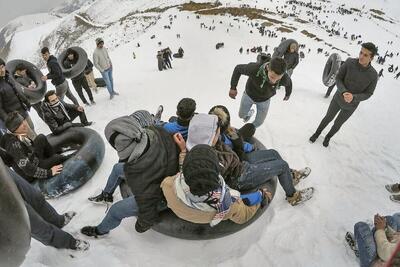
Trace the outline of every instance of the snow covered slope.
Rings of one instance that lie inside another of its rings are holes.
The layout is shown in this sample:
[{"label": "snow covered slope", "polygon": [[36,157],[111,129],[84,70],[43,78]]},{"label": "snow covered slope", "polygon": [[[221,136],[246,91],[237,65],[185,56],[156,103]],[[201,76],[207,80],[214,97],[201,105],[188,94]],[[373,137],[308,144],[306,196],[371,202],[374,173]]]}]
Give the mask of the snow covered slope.
[{"label": "snow covered slope", "polygon": [[[332,140],[329,149],[321,146],[322,137],[314,144],[308,144],[308,138],[317,126],[327,109],[330,99],[323,98],[326,89],[321,82],[321,74],[327,58],[323,53],[317,54],[317,48],[323,48],[324,52],[339,52],[343,58],[359,55],[358,41],[374,41],[382,52],[398,52],[399,17],[380,16],[388,21],[373,17],[368,5],[363,9],[351,1],[313,2],[314,6],[330,13],[319,12],[298,4],[295,9],[296,17],[284,15],[293,12],[293,6],[283,1],[222,1],[222,7],[238,7],[245,4],[270,12],[262,15],[268,19],[250,21],[243,17],[201,15],[199,20],[194,13],[171,8],[161,12],[140,12],[157,6],[164,7],[180,4],[182,1],[123,1],[98,0],[62,18],[57,18],[44,25],[15,34],[11,51],[12,58],[23,57],[27,58],[45,42],[53,49],[61,48],[59,30],[71,30],[70,38],[65,37],[65,42],[82,45],[91,55],[95,38],[100,34],[104,37],[107,45],[112,47],[115,87],[121,95],[110,102],[104,89],[94,96],[98,105],[86,108],[88,118],[97,122],[92,128],[102,133],[106,124],[113,118],[141,109],[154,111],[160,103],[165,107],[163,119],[175,114],[176,103],[183,97],[191,97],[197,100],[198,112],[207,112],[212,105],[224,104],[231,112],[233,126],[243,125],[237,115],[240,99],[233,100],[228,97],[231,74],[235,65],[255,61],[255,53],[239,55],[238,49],[269,45],[269,53],[279,42],[281,37],[294,38],[304,45],[305,59],[301,61],[293,76],[294,90],[289,102],[283,102],[284,93],[281,89],[273,99],[267,120],[257,131],[256,135],[267,147],[277,149],[294,169],[309,165],[313,170],[309,178],[299,184],[299,188],[314,186],[316,190],[314,198],[302,206],[292,207],[285,201],[283,190],[278,188],[276,197],[267,212],[255,223],[241,232],[219,240],[201,241],[185,241],[164,236],[153,231],[139,234],[134,231],[135,218],[125,219],[121,226],[105,237],[94,239],[84,237],[78,232],[84,225],[96,225],[104,216],[105,208],[88,203],[87,197],[100,192],[118,155],[108,146],[103,164],[91,181],[75,192],[50,202],[61,212],[73,209],[79,213],[65,229],[75,235],[90,241],[91,247],[88,252],[78,253],[46,247],[34,240],[23,266],[58,266],[62,267],[91,266],[99,267],[120,266],[275,266],[358,266],[356,259],[344,244],[344,235],[357,221],[371,219],[375,213],[391,214],[399,210],[399,206],[389,200],[384,184],[398,181],[400,154],[398,115],[400,110],[396,100],[400,98],[399,83],[386,71],[371,99],[361,104],[357,111]],[[175,52],[181,45],[185,51],[184,59],[172,61],[173,69],[161,72],[157,70],[156,51],[167,46]],[[279,38],[262,37],[252,25],[267,21],[273,24],[265,29],[275,30],[281,27],[293,30],[288,33],[278,32]],[[76,27],[76,13],[97,25],[107,25],[107,29],[90,27],[77,36],[72,35],[82,27]],[[47,126],[32,112],[39,132],[49,133]],[[345,16],[336,13],[342,2],[346,9],[355,8],[359,10]],[[330,28],[335,20],[335,28],[342,33],[338,36],[330,36],[325,27]],[[117,22],[123,17],[137,11],[132,16],[137,23]],[[355,41],[343,38],[344,32],[363,36]],[[399,65],[399,56],[387,59],[387,64]],[[238,87],[240,97],[246,80],[243,76]],[[200,28],[200,23],[216,27],[215,31]],[[225,48],[218,50],[214,49],[217,42],[224,42]],[[164,28],[175,15],[170,30]],[[143,16],[151,16],[145,24]],[[132,59],[132,52],[136,53],[136,59]],[[382,67],[373,63],[378,71]]]}]

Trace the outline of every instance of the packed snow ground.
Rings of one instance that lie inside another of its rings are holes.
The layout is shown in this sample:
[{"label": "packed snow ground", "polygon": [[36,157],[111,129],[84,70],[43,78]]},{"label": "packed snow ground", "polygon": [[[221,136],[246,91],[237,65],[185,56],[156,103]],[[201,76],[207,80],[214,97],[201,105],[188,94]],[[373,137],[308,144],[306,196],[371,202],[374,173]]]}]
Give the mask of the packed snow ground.
[{"label": "packed snow ground", "polygon": [[[314,198],[299,207],[291,207],[284,198],[283,190],[279,187],[275,198],[268,210],[258,221],[240,232],[222,239],[206,241],[186,241],[165,236],[150,230],[142,235],[134,231],[135,218],[125,219],[120,226],[105,237],[94,239],[83,236],[78,231],[84,226],[98,224],[105,215],[105,208],[88,202],[87,197],[99,193],[105,184],[112,166],[117,160],[117,155],[108,144],[103,164],[92,179],[79,190],[51,202],[59,212],[73,210],[79,213],[64,230],[91,243],[90,251],[79,253],[46,247],[34,240],[23,265],[31,267],[46,266],[94,266],[98,267],[121,266],[244,266],[251,265],[274,266],[358,266],[356,258],[344,244],[344,235],[347,230],[351,230],[355,222],[372,218],[375,213],[391,214],[399,210],[399,206],[389,200],[389,195],[384,188],[384,184],[399,181],[400,144],[398,140],[400,133],[399,119],[400,107],[396,102],[400,97],[399,83],[386,73],[371,99],[362,103],[352,117],[332,140],[329,148],[324,148],[321,143],[328,128],[315,144],[310,144],[308,140],[327,110],[330,100],[323,98],[326,89],[321,82],[321,74],[327,58],[321,54],[315,54],[319,44],[296,32],[287,36],[307,45],[305,52],[306,58],[300,62],[293,75],[293,94],[288,102],[283,102],[284,90],[280,90],[272,100],[270,110],[265,123],[257,130],[256,135],[267,147],[277,149],[293,168],[312,167],[312,173],[298,188],[313,186],[316,190]],[[194,14],[172,9],[163,14],[157,24],[138,38],[114,50],[111,54],[114,67],[115,90],[121,94],[110,101],[105,89],[94,95],[98,105],[86,108],[88,118],[96,122],[92,128],[102,134],[106,124],[115,117],[128,114],[141,108],[154,112],[159,104],[164,104],[164,120],[175,113],[176,104],[183,97],[192,97],[197,101],[197,112],[208,112],[211,106],[218,104],[226,105],[230,111],[233,125],[239,126],[243,124],[237,114],[246,79],[242,77],[238,87],[239,93],[236,100],[229,99],[228,93],[232,71],[236,64],[255,61],[256,54],[240,55],[238,51],[241,46],[245,48],[269,44],[269,53],[281,40],[260,36],[256,30],[241,22],[239,30],[237,21],[227,17],[203,17],[196,19]],[[184,59],[172,60],[173,70],[159,72],[157,68],[156,51],[160,48],[157,41],[162,41],[162,48],[169,46],[175,53],[181,45],[185,51]],[[358,56],[359,46],[339,38],[332,38],[332,44],[347,51],[353,56]],[[371,25],[370,30],[376,37],[370,40],[383,43],[392,40],[392,36]],[[49,132],[47,126],[32,112],[38,132]],[[164,30],[163,25],[169,24],[168,14],[177,15],[170,30]],[[200,29],[200,22],[212,27],[214,18],[216,31]],[[214,49],[217,42],[225,42],[225,48],[218,50]],[[227,34],[229,22],[234,25]],[[177,33],[181,33],[181,39],[176,38]],[[133,51],[137,55],[135,60],[132,56]],[[378,72],[381,67],[374,63]],[[156,39],[149,39],[155,33]],[[312,53],[306,53],[310,46]],[[135,47],[139,41],[141,48]],[[250,34],[251,29],[256,33]]]}]

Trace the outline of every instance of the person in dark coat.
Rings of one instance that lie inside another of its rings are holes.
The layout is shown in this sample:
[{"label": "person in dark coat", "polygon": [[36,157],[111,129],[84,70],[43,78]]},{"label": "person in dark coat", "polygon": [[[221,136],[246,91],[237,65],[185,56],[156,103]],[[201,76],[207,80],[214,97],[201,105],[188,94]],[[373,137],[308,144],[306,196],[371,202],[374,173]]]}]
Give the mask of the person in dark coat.
[{"label": "person in dark coat", "polygon": [[165,64],[168,68],[172,68],[171,61],[172,60],[171,51],[168,46],[168,48],[167,48],[162,51],[163,55],[164,62]]},{"label": "person in dark coat", "polygon": [[32,182],[36,179],[46,179],[54,176],[60,173],[62,169],[62,163],[68,158],[62,155],[56,154],[46,138],[43,134],[39,134],[33,141],[27,136],[29,126],[24,118],[16,111],[13,111],[7,118],[5,124],[9,132],[1,137],[0,146],[5,149],[12,159],[12,168],[21,176],[29,182]]},{"label": "person in dark coat", "polygon": [[[48,125],[53,134],[59,134],[71,127],[78,127],[89,126],[93,123],[88,121],[84,110],[82,106],[77,106],[72,104],[68,104],[60,100],[53,89],[45,94],[45,97],[42,105],[42,109],[45,123]],[[79,116],[81,123],[73,123],[73,120]]]},{"label": "person in dark coat", "polygon": [[358,58],[349,58],[342,64],[336,77],[337,90],[332,100],[325,116],[322,120],[316,131],[310,138],[310,142],[314,143],[319,136],[328,124],[336,117],[334,124],[331,129],[325,137],[323,144],[326,148],[327,147],[332,136],[338,132],[341,127],[351,116],[357,108],[361,101],[364,101],[370,98],[374,94],[378,79],[378,73],[371,64],[371,62],[377,53],[377,47],[372,43],[364,43],[362,45],[360,53]]},{"label": "person in dark coat", "polygon": [[275,49],[275,51],[273,54],[272,58],[279,57],[283,57],[287,65],[287,72],[290,78],[292,76],[293,72],[294,68],[295,69],[299,62],[299,53],[298,51],[299,47],[298,43],[294,40],[288,45],[286,50],[283,50],[284,46],[281,45]]},{"label": "person in dark coat", "polygon": [[[77,76],[71,79],[72,83],[82,102],[87,105],[93,104],[95,104],[92,93],[90,89],[87,81],[85,77],[85,70],[82,72]],[[73,67],[77,62],[78,61],[78,57],[75,51],[71,49],[68,49],[66,54],[67,56],[63,63],[64,68],[68,69]],[[89,103],[86,99],[83,93],[83,89],[85,90],[89,98],[90,102],[90,104]],[[88,65],[89,63],[89,59],[87,64]]]},{"label": "person in dark coat", "polygon": [[125,162],[124,169],[125,177],[133,195],[122,200],[114,204],[100,224],[96,226],[87,226],[82,228],[81,232],[86,235],[91,236],[103,235],[107,233],[118,226],[124,218],[136,216],[137,220],[135,226],[136,231],[140,233],[145,232],[160,221],[159,212],[167,207],[160,185],[164,178],[178,173],[178,161],[179,149],[175,143],[172,136],[162,128],[151,125],[145,128],[135,119],[130,116],[124,116],[110,122],[106,127],[105,132],[107,139],[113,147],[117,150],[120,160]]},{"label": "person in dark coat", "polygon": [[0,119],[4,122],[7,120],[8,114],[14,111],[18,111],[22,115],[29,125],[29,134],[32,139],[37,135],[34,131],[34,125],[29,115],[28,111],[31,106],[29,102],[25,96],[17,91],[15,84],[11,81],[8,73],[5,68],[6,63],[0,58]]},{"label": "person in dark coat", "polygon": [[[60,215],[45,199],[41,192],[26,181],[20,176],[9,168],[7,170],[14,182],[24,202],[29,218],[31,233],[32,237],[47,246],[50,246],[56,248],[63,248],[83,251],[89,249],[89,242],[74,238],[72,235],[62,230],[63,227],[67,225],[76,214],[76,212],[71,211]],[[10,157],[4,149],[0,148],[0,154],[5,164],[12,162],[12,158],[8,159]]]},{"label": "person in dark coat", "polygon": [[246,83],[246,87],[242,97],[239,112],[239,116],[245,122],[249,121],[254,112],[251,108],[255,104],[257,108],[257,114],[255,120],[252,122],[256,128],[262,125],[267,115],[270,103],[270,99],[276,94],[276,90],[281,86],[284,86],[286,92],[283,100],[288,101],[292,91],[292,82],[289,76],[286,72],[286,62],[281,58],[273,58],[270,62],[262,63],[253,63],[237,65],[233,72],[231,80],[231,88],[229,92],[229,96],[234,99],[237,97],[237,85],[241,75],[245,75],[249,77]]},{"label": "person in dark coat", "polygon": [[42,57],[46,62],[49,73],[41,78],[44,81],[50,79],[52,84],[55,86],[57,95],[62,101],[66,95],[75,105],[79,105],[77,100],[70,90],[68,83],[64,76],[61,68],[57,60],[57,58],[50,54],[49,49],[45,47],[41,49]]}]

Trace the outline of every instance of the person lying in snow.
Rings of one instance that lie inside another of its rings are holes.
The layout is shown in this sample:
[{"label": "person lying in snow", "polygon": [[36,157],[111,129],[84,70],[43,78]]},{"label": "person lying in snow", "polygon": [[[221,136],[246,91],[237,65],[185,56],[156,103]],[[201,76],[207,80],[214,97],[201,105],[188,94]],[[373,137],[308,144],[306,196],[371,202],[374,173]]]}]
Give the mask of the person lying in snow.
[{"label": "person lying in snow", "polygon": [[114,204],[109,210],[107,214],[100,224],[96,226],[86,226],[81,229],[82,233],[89,236],[95,236],[107,234],[110,231],[118,226],[124,218],[136,216],[137,220],[135,226],[136,231],[140,233],[147,231],[153,225],[160,221],[159,212],[166,208],[163,195],[160,186],[163,179],[168,176],[175,175],[178,171],[178,161],[179,151],[171,135],[161,127],[151,125],[144,129],[137,120],[130,116],[123,116],[112,121],[106,126],[105,133],[107,139],[114,148],[118,151],[118,155],[121,161],[125,161],[124,170],[125,176],[133,195],[122,200]]},{"label": "person lying in snow", "polygon": [[[41,108],[42,110],[45,123],[48,125],[53,134],[59,134],[72,127],[79,127],[90,126],[93,122],[88,121],[83,107],[72,104],[68,104],[59,99],[54,90],[49,90],[45,95],[43,103]],[[79,116],[81,123],[73,123],[73,120]]]},{"label": "person lying in snow", "polygon": [[[56,248],[63,248],[84,251],[89,249],[90,244],[86,241],[81,240],[74,238],[72,235],[60,229],[67,225],[76,214],[76,212],[71,211],[60,215],[45,199],[41,192],[31,185],[15,172],[8,168],[8,172],[15,183],[17,188],[20,193],[26,207],[29,218],[31,233],[32,237],[47,246],[50,246]],[[7,165],[12,163],[12,158],[10,158],[6,151],[0,148],[0,153],[1,157],[5,163]]]},{"label": "person lying in snow", "polygon": [[210,109],[209,114],[217,115],[221,123],[221,132],[220,134],[222,142],[229,146],[239,157],[240,160],[242,161],[246,159],[246,154],[255,150],[254,145],[248,142],[254,134],[256,129],[253,124],[249,123],[245,124],[242,128],[238,129],[233,128],[230,124],[230,114],[227,108],[221,105],[217,105]]},{"label": "person lying in snow", "polygon": [[206,144],[212,146],[216,152],[222,167],[220,173],[229,187],[241,191],[252,190],[264,184],[275,176],[278,176],[278,179],[286,194],[286,198],[291,205],[295,206],[308,200],[312,197],[314,189],[312,187],[297,191],[294,186],[298,184],[300,180],[306,178],[311,171],[309,167],[299,171],[290,169],[288,163],[282,159],[278,152],[272,149],[266,150],[259,150],[248,153],[247,161],[241,162],[238,156],[231,149],[220,140],[220,126],[221,124],[216,115],[202,114],[196,114],[190,122],[187,143],[179,133],[173,136],[181,151],[186,149],[190,151],[195,146],[199,144]]},{"label": "person lying in snow", "polygon": [[9,132],[7,134],[3,135],[0,141],[0,146],[3,147],[12,158],[12,168],[21,176],[29,182],[31,182],[37,179],[46,179],[55,176],[61,172],[63,167],[62,163],[69,157],[54,153],[53,147],[49,143],[45,135],[39,134],[33,142],[28,136],[28,131],[29,127],[25,119],[16,111],[9,114],[5,124]]},{"label": "person lying in snow", "polygon": [[179,133],[177,132],[181,133],[185,140],[187,139],[188,129],[189,123],[191,119],[195,113],[196,107],[196,101],[190,98],[184,98],[179,101],[177,108],[176,115],[179,117],[171,117],[170,122],[163,124],[163,128],[168,132],[172,134]]},{"label": "person lying in snow", "polygon": [[396,213],[392,216],[388,216],[384,217],[377,214],[374,217],[374,229],[365,222],[359,222],[354,225],[354,234],[348,231],[345,236],[346,241],[357,257],[359,257],[361,267],[371,267],[386,266],[384,262],[388,261],[396,249],[396,247],[400,240],[400,213]]},{"label": "person lying in snow", "polygon": [[212,227],[224,220],[231,220],[238,224],[244,224],[254,216],[261,205],[266,205],[272,198],[272,194],[265,189],[244,195],[228,186],[219,172],[219,161],[214,149],[207,145],[196,145],[186,155],[186,147],[181,151],[179,160],[181,172],[173,176],[166,177],[161,184],[162,190],[167,202],[168,207],[180,218],[195,223],[209,223]]}]

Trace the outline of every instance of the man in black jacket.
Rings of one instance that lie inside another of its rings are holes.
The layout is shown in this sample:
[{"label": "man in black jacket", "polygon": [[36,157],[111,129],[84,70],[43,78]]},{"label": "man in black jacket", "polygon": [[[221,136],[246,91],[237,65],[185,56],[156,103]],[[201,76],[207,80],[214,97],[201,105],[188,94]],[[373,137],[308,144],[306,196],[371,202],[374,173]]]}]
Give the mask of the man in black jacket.
[{"label": "man in black jacket", "polygon": [[[91,104],[95,104],[92,93],[90,89],[86,79],[84,75],[84,71],[77,76],[71,79],[74,87],[80,98],[84,104],[89,105],[90,105],[86,99],[83,93],[83,89],[84,89],[89,97]],[[78,59],[78,58],[75,51],[71,49],[67,49],[67,57],[63,63],[65,69],[66,68],[71,68],[77,63]],[[88,61],[87,65],[90,62]]]},{"label": "man in black jacket", "polygon": [[38,135],[33,142],[27,135],[29,126],[28,126],[26,121],[16,110],[15,112],[10,113],[5,123],[9,133],[3,135],[0,141],[0,146],[3,147],[12,158],[12,168],[21,176],[29,182],[31,182],[37,179],[46,179],[54,176],[60,173],[62,169],[62,164],[67,158],[64,156],[54,153],[52,146],[49,143],[46,137],[42,134]]},{"label": "man in black jacket", "polygon": [[[45,123],[48,125],[53,134],[59,134],[71,127],[78,127],[89,126],[93,123],[88,121],[85,112],[82,106],[79,106],[65,103],[59,99],[54,90],[46,92],[42,106],[42,109]],[[79,115],[81,123],[71,123]]]},{"label": "man in black jacket", "polygon": [[55,86],[57,95],[63,101],[65,95],[76,105],[80,105],[77,100],[70,90],[68,83],[63,75],[62,70],[56,59],[53,55],[50,55],[49,48],[45,47],[41,49],[42,58],[46,61],[49,73],[41,78],[44,81],[51,79],[51,83]]},{"label": "man in black jacket", "polygon": [[15,86],[9,78],[9,73],[5,69],[5,64],[4,60],[0,59],[0,118],[4,123],[8,116],[8,114],[14,111],[18,111],[22,115],[29,125],[29,136],[33,139],[36,135],[34,132],[34,126],[32,121],[29,115],[28,111],[30,107],[30,103],[24,95],[18,92]]},{"label": "man in black jacket", "polygon": [[290,78],[286,72],[286,64],[283,58],[273,58],[270,62],[264,63],[253,63],[238,65],[234,69],[231,80],[231,88],[229,92],[229,96],[234,99],[237,97],[237,90],[236,88],[241,75],[246,75],[248,78],[245,91],[242,97],[239,112],[239,116],[245,123],[250,119],[254,112],[251,105],[256,105],[257,109],[257,114],[255,120],[252,122],[256,128],[262,125],[267,115],[270,103],[270,98],[276,94],[276,89],[283,85],[285,88],[286,93],[284,99],[285,101],[289,99],[292,91],[292,83]]},{"label": "man in black jacket", "polygon": [[376,70],[372,67],[371,62],[377,53],[377,47],[372,43],[363,43],[358,58],[349,58],[342,64],[336,77],[337,90],[330,104],[327,112],[325,116],[322,120],[316,131],[310,138],[310,142],[314,143],[327,125],[336,117],[334,124],[331,129],[325,137],[323,144],[326,148],[327,147],[332,136],[338,132],[341,127],[351,116],[357,108],[361,101],[364,101],[370,98],[373,94],[377,84],[378,76]]}]

